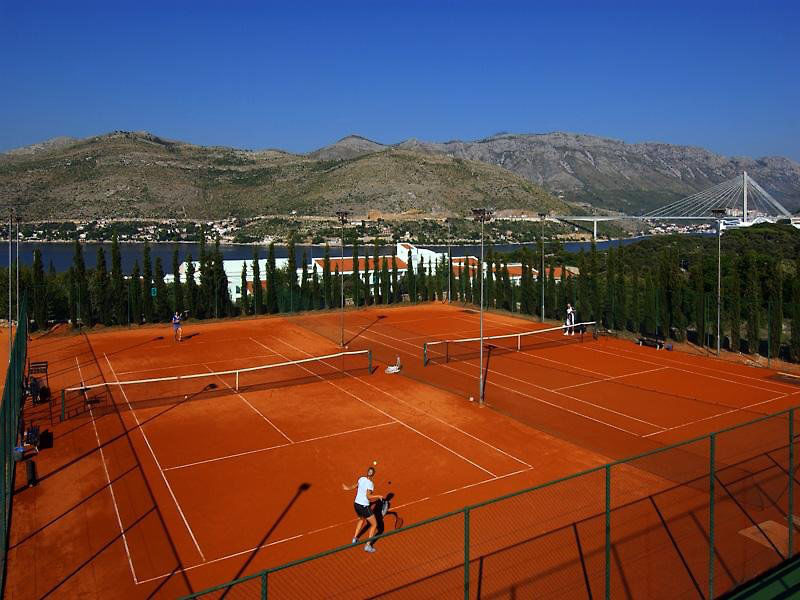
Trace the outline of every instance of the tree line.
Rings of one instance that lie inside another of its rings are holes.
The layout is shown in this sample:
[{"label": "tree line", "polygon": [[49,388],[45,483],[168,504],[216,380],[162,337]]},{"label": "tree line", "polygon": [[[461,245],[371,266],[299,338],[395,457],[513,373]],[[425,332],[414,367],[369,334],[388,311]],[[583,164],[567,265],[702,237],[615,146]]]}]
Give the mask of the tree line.
[{"label": "tree line", "polygon": [[[27,293],[35,326],[45,328],[49,323],[68,321],[74,326],[125,325],[168,321],[174,312],[188,310],[191,318],[202,319],[332,309],[347,305],[359,306],[446,300],[449,292],[453,301],[480,305],[480,268],[441,255],[436,261],[380,253],[380,242],[363,246],[352,239],[352,272],[343,277],[329,247],[325,247],[321,270],[304,253],[298,269],[293,236],[288,238],[288,262],[285,268],[276,268],[275,243],[269,245],[265,262],[254,246],[252,261],[243,261],[240,282],[241,297],[233,303],[218,238],[210,248],[201,235],[197,266],[189,253],[183,275],[177,244],[172,254],[173,281],[165,282],[165,270],[160,257],[152,260],[149,244],[145,244],[141,261],[137,260],[130,273],[123,273],[117,236],[112,241],[109,267],[103,246],[98,247],[95,269],[86,269],[82,245],[75,240],[72,266],[65,272],[57,273],[51,264],[46,272],[38,249],[34,251],[33,266],[20,268],[21,288]],[[567,253],[556,243],[546,252],[544,273],[540,273],[541,253],[526,247],[512,254],[500,254],[489,243],[483,273],[485,307],[563,321],[566,302],[576,307],[579,320],[594,321],[609,329],[691,342],[710,347],[716,344],[717,286],[716,239],[669,236],[623,247]],[[800,234],[769,228],[746,232],[734,231],[723,236],[720,337],[724,348],[800,361]],[[8,269],[0,270],[0,285],[7,285]]]}]

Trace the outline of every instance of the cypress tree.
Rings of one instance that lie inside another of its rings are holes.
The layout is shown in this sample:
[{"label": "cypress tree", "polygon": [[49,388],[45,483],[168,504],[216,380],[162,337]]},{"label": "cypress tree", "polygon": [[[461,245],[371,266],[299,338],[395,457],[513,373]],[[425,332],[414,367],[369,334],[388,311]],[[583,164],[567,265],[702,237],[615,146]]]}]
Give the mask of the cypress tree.
[{"label": "cypress tree", "polygon": [[555,297],[555,282],[554,269],[551,264],[548,269],[547,284],[545,300],[546,300],[546,311],[549,310],[548,316],[551,318],[557,318],[558,316]]},{"label": "cypress tree", "polygon": [[112,311],[110,293],[110,286],[104,250],[101,244],[97,249],[97,255],[93,291],[94,300],[93,304],[95,311],[95,321],[107,325],[112,325]]},{"label": "cypress tree", "polygon": [[36,325],[39,330],[44,330],[47,325],[47,291],[40,249],[36,248],[33,255],[33,314]]},{"label": "cypress tree", "polygon": [[324,307],[324,302],[322,296],[322,292],[319,279],[318,271],[316,263],[314,263],[312,272],[311,289],[311,310],[318,310]]},{"label": "cypress tree", "polygon": [[113,306],[113,314],[114,322],[118,324],[126,323],[128,319],[127,310],[127,300],[124,279],[122,269],[120,252],[117,233],[115,232],[112,237],[111,260],[111,295]]},{"label": "cypress tree", "polygon": [[745,256],[747,268],[746,291],[746,305],[748,349],[750,354],[759,353],[760,329],[760,320],[761,298],[760,282],[758,274],[758,267],[754,253],[750,250]]},{"label": "cypress tree", "polygon": [[397,303],[401,302],[401,293],[399,285],[398,269],[396,253],[395,249],[393,249],[392,256],[392,273],[391,278],[392,298],[392,302]]},{"label": "cypress tree", "polygon": [[360,305],[360,283],[359,262],[360,258],[358,248],[358,238],[354,236],[353,245],[353,264],[351,280],[352,280],[352,294],[353,302],[356,307]]},{"label": "cypress tree", "polygon": [[406,280],[411,303],[416,303],[417,299],[417,291],[416,278],[411,251],[408,251],[407,269]]},{"label": "cypress tree", "polygon": [[730,289],[726,296],[728,300],[728,311],[727,319],[730,331],[730,350],[738,353],[741,348],[741,315],[742,309],[741,298],[741,263],[737,260],[733,266],[730,278]]},{"label": "cypress tree", "polygon": [[142,304],[142,288],[140,267],[137,258],[133,268],[130,281],[128,281],[130,310],[130,321],[138,325],[141,324],[143,311]]},{"label": "cypress tree", "polygon": [[311,303],[311,294],[308,270],[307,267],[307,253],[304,249],[302,256],[301,280],[300,293],[301,302],[299,303],[301,311],[309,308]]},{"label": "cypress tree", "polygon": [[77,312],[77,319],[83,325],[93,326],[92,309],[87,274],[80,241],[76,238],[74,246],[73,265],[73,274],[72,276],[75,287],[75,300]]},{"label": "cypress tree", "polygon": [[[439,267],[438,262],[434,273],[431,274],[434,276],[434,288],[432,291],[433,299],[440,301],[444,300],[442,294],[443,292],[442,283],[442,279],[441,275],[444,271],[444,269]],[[430,267],[430,261],[429,264]]]},{"label": "cypress tree", "polygon": [[589,281],[589,295],[590,299],[589,304],[591,320],[600,320],[602,309],[601,294],[601,290],[599,278],[599,262],[597,254],[596,243],[592,240],[587,268]]},{"label": "cypress tree", "polygon": [[177,244],[173,247],[172,264],[173,278],[172,289],[172,310],[181,313],[184,309],[183,286],[181,281],[178,248]]},{"label": "cypress tree", "polygon": [[201,226],[199,257],[199,263],[200,279],[197,297],[197,316],[200,318],[205,318],[213,313],[214,302],[213,299],[213,279],[206,246],[206,239],[204,226]]},{"label": "cypress tree", "polygon": [[615,291],[616,296],[615,305],[616,309],[615,316],[615,328],[619,330],[623,330],[628,328],[628,313],[627,300],[628,296],[626,279],[625,274],[625,265],[623,259],[623,253],[621,247],[617,260]]},{"label": "cypress tree", "polygon": [[197,286],[196,277],[196,268],[191,254],[189,254],[187,258],[186,285],[186,306],[191,316],[197,316],[199,291]]},{"label": "cypress tree", "polygon": [[266,313],[273,314],[278,312],[278,298],[277,281],[276,264],[274,242],[270,242],[266,267],[267,298],[266,307]]},{"label": "cypress tree", "polygon": [[370,268],[370,261],[368,247],[365,244],[364,251],[364,273],[363,280],[364,284],[363,288],[364,296],[364,305],[367,306],[371,303],[371,291]]},{"label": "cypress tree", "polygon": [[427,276],[423,258],[420,255],[419,261],[417,265],[416,277],[416,281],[418,286],[419,294],[419,299],[423,302],[427,301],[427,297],[426,282]]},{"label": "cypress tree", "polygon": [[490,246],[487,257],[483,266],[485,270],[484,279],[485,279],[484,298],[484,306],[489,307],[494,307],[495,294],[493,276],[493,251],[491,246]]},{"label": "cypress tree", "polygon": [[581,247],[578,257],[578,270],[576,310],[582,315],[584,320],[592,320],[592,316],[590,294],[590,289],[587,268],[587,259],[584,251]]},{"label": "cypress tree", "polygon": [[260,265],[259,260],[259,250],[257,246],[253,246],[253,253],[252,267],[253,275],[253,288],[252,313],[257,315],[264,313],[264,306],[263,289],[261,281]]},{"label": "cypress tree", "polygon": [[154,282],[157,292],[155,300],[155,316],[156,320],[161,321],[169,320],[171,315],[169,294],[164,279],[164,271],[161,257],[156,257],[155,263]]},{"label": "cypress tree", "polygon": [[705,290],[702,269],[699,258],[690,269],[690,278],[693,291],[693,310],[694,322],[697,333],[697,343],[701,346],[706,346],[705,327]]},{"label": "cypress tree", "polygon": [[75,273],[75,266],[70,266],[68,270],[68,275],[67,279],[68,283],[68,303],[70,319],[73,328],[79,328],[77,293],[77,283]]},{"label": "cypress tree", "polygon": [[390,276],[387,259],[384,255],[381,259],[381,288],[380,299],[382,304],[388,304],[390,300]]},{"label": "cypress tree", "polygon": [[334,274],[332,281],[333,301],[333,306],[341,307],[342,303],[341,301],[342,295],[341,279],[339,271],[339,267],[337,263]]},{"label": "cypress tree", "polygon": [[329,245],[326,243],[324,251],[323,266],[323,272],[322,277],[324,293],[325,305],[326,308],[332,308],[334,305],[333,294],[333,290],[331,278],[330,253]]},{"label": "cypress tree", "polygon": [[144,248],[141,290],[142,296],[142,309],[145,322],[154,322],[154,305],[151,293],[152,283],[152,275],[151,256],[149,243],[145,242]]},{"label": "cypress tree", "polygon": [[293,230],[289,235],[287,245],[288,261],[286,277],[286,283],[289,295],[289,308],[290,312],[295,311],[298,304],[297,291],[297,270],[296,261],[295,238]]},{"label": "cypress tree", "polygon": [[635,267],[632,270],[630,292],[630,331],[636,333],[641,332],[642,316],[642,282],[640,278],[639,269]]},{"label": "cypress tree", "polygon": [[770,331],[770,340],[769,356],[772,358],[780,358],[780,348],[782,337],[783,311],[783,302],[782,293],[783,289],[782,276],[779,263],[776,259],[771,266],[771,276],[768,285],[770,317],[769,323]]},{"label": "cypress tree", "polygon": [[245,261],[242,262],[241,281],[241,290],[240,307],[242,315],[247,315],[249,311],[249,306],[247,286],[247,266]]},{"label": "cypress tree", "polygon": [[502,270],[503,281],[505,290],[504,295],[504,299],[507,310],[514,312],[515,308],[514,303],[514,296],[513,289],[508,268],[507,260],[504,260]]},{"label": "cypress tree", "polygon": [[[482,281],[479,266],[477,266],[473,269],[472,288],[472,300],[474,305],[481,305],[481,290],[480,286]],[[483,291],[485,292],[485,288]]]},{"label": "cypress tree", "polygon": [[373,293],[374,303],[378,304],[381,294],[380,284],[381,282],[378,275],[379,271],[379,242],[377,237],[374,242],[374,252],[372,268],[373,270]]},{"label": "cypress tree", "polygon": [[616,308],[615,304],[616,262],[615,258],[616,254],[614,247],[609,247],[606,258],[605,297],[603,307],[603,321],[605,326],[610,329],[615,328],[616,319],[615,316]]},{"label": "cypress tree", "polygon": [[215,247],[213,257],[213,276],[215,300],[214,306],[215,310],[215,316],[220,317],[231,316],[231,302],[228,287],[228,283],[227,275],[224,269],[223,258],[220,248],[220,239],[218,234],[215,238]]}]

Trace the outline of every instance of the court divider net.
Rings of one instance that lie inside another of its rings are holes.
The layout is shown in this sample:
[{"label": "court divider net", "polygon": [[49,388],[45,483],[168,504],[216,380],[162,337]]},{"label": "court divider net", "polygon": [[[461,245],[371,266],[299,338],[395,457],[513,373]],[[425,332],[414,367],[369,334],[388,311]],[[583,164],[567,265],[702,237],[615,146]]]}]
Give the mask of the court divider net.
[{"label": "court divider net", "polygon": [[569,325],[565,325],[517,333],[458,339],[438,340],[427,341],[423,345],[423,362],[426,367],[430,363],[445,363],[455,360],[466,360],[479,356],[482,341],[485,348],[491,348],[493,352],[512,351],[559,346],[584,341],[584,335],[589,331],[593,338],[597,338],[596,321],[588,321]]},{"label": "court divider net", "polygon": [[369,349],[341,352],[282,362],[221,371],[210,371],[134,380],[106,381],[62,389],[61,400],[61,420],[91,411],[97,415],[109,410],[125,410],[235,394],[243,392],[305,384],[349,375],[368,374],[372,373],[372,353]]}]

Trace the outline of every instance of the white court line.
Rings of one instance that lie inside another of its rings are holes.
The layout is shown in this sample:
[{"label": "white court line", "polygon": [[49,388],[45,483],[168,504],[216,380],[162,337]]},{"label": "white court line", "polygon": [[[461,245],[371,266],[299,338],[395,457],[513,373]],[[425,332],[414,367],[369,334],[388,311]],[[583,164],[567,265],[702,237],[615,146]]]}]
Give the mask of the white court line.
[{"label": "white court line", "polygon": [[341,432],[318,436],[311,438],[299,440],[294,442],[275,445],[268,447],[245,451],[204,460],[164,468],[163,470],[167,471],[191,467],[203,464],[225,460],[286,447],[339,436],[371,429],[397,424],[396,421],[389,422],[366,426]]},{"label": "white court line", "polygon": [[[227,383],[220,375],[215,376],[229,389],[237,396],[276,431],[284,437],[289,443],[294,443],[291,439],[267,417],[250,403],[246,398]],[[212,373],[214,373],[212,369],[206,365],[203,365]]]},{"label": "white court line", "polygon": [[[450,448],[393,416],[370,403],[362,399],[348,390],[343,388],[315,373],[302,365],[298,365],[313,375],[332,386],[387,417],[397,422],[412,431],[432,442],[484,472],[494,477],[496,475],[487,469],[481,466]],[[251,337],[250,339],[270,351],[276,351]],[[281,354],[287,360],[291,359]]]},{"label": "white court line", "polygon": [[[176,507],[184,524],[187,529],[194,544],[203,561],[206,560],[194,533],[189,524],[168,481],[151,445],[135,412],[131,406],[123,386],[119,386],[128,407],[136,422],[138,428],[149,450],[153,460],[158,468],[159,472]],[[117,382],[120,381],[107,354],[103,354]]]},{"label": "white court line", "polygon": [[[689,369],[670,365],[671,369],[687,373],[697,377],[703,377],[752,388],[762,391],[776,392],[781,393],[776,389],[770,389],[762,385],[760,386],[739,381],[733,381],[729,378],[693,371]],[[636,357],[629,357],[605,350],[591,347],[585,349],[591,351],[607,354],[625,360],[633,360],[647,364],[658,366],[663,366],[663,364]],[[774,383],[756,378],[747,376],[738,376],[761,382],[768,386]],[[664,360],[673,363],[681,364],[685,368],[687,364],[665,358]],[[733,377],[737,377],[734,373],[729,374],[708,368],[707,370],[712,370]],[[629,353],[631,352],[621,348],[621,352]]]},{"label": "white court line", "polygon": [[[182,571],[189,571],[215,563],[227,560],[258,551],[262,549],[284,543],[327,530],[355,523],[358,520],[354,518],[347,521],[344,521],[271,542],[210,560],[206,562],[183,568]],[[499,480],[530,471],[532,469],[524,469],[482,480],[430,496],[411,501],[407,503],[393,507],[395,510],[425,501],[435,497],[443,496],[463,490]],[[173,575],[173,572],[161,575],[138,582],[141,584],[147,583],[168,577]]]},{"label": "white court line", "polygon": [[[115,495],[106,463],[103,449],[97,428],[91,405],[89,405],[89,410],[95,435],[100,453],[103,468],[112,499],[116,519],[118,524],[129,566],[134,583],[138,584],[139,582],[136,575],[122,522],[119,511]],[[76,355],[75,359],[81,382],[81,386],[85,385],[80,365]]]},{"label": "white court line", "polygon": [[[425,415],[477,441],[527,467],[532,468],[530,464],[489,443],[430,413],[423,410],[412,404],[406,402],[391,393],[376,386],[362,378],[357,378],[347,372],[348,376],[390,397],[396,401]],[[301,352],[305,352],[302,349],[298,348],[287,342],[282,340],[283,343]]]},{"label": "white court line", "polygon": [[795,394],[785,394],[772,398],[745,406],[709,416],[664,429],[663,431],[656,432],[642,436],[643,437],[648,437],[688,426],[694,424],[737,412],[743,411],[751,408],[779,400],[796,394],[800,392],[795,392]]},{"label": "white court line", "polygon": [[667,366],[660,367],[637,372],[629,373],[623,375],[608,377],[598,380],[585,382],[556,388],[552,391],[557,391],[595,384],[629,377],[665,370],[671,368]]},{"label": "white court line", "polygon": [[[203,363],[190,363],[167,366],[161,366],[144,369],[125,371],[119,371],[118,375],[139,373],[162,370],[172,370],[186,367],[203,366],[210,364],[229,362],[233,359],[222,359],[220,360],[207,361]],[[253,358],[262,358],[272,356],[275,354],[258,354],[258,355],[238,357],[236,360],[245,360]]]},{"label": "white court line", "polygon": [[[591,421],[596,422],[637,437],[641,435],[632,431],[596,418],[551,402],[542,399],[527,393],[502,386],[494,382],[486,380],[486,383],[507,391],[529,398],[533,400]],[[663,427],[640,420],[635,417],[606,408],[597,406],[609,412],[616,413],[625,418],[632,420],[640,421],[650,426],[663,429]],[[438,365],[438,366],[451,370],[461,376],[467,376],[475,379],[479,379],[478,377],[462,370],[456,369],[447,364]],[[407,343],[402,340],[374,331],[364,333],[365,336],[372,335],[378,335],[389,339],[395,342]],[[591,403],[574,398],[565,394],[560,395],[591,405]],[[530,383],[507,375],[503,375],[527,384]],[[536,386],[548,392],[552,391],[541,386]],[[412,344],[408,344],[416,349],[418,348]]]}]

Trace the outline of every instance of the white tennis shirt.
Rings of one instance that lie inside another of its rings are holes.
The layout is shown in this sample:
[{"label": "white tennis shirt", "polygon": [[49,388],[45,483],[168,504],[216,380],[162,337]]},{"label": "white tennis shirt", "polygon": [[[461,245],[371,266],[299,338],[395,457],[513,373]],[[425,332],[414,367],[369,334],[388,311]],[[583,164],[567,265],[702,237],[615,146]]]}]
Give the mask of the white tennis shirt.
[{"label": "white tennis shirt", "polygon": [[366,494],[374,490],[373,482],[368,477],[363,476],[358,479],[358,486],[355,503],[364,506],[369,506],[370,502]]}]

